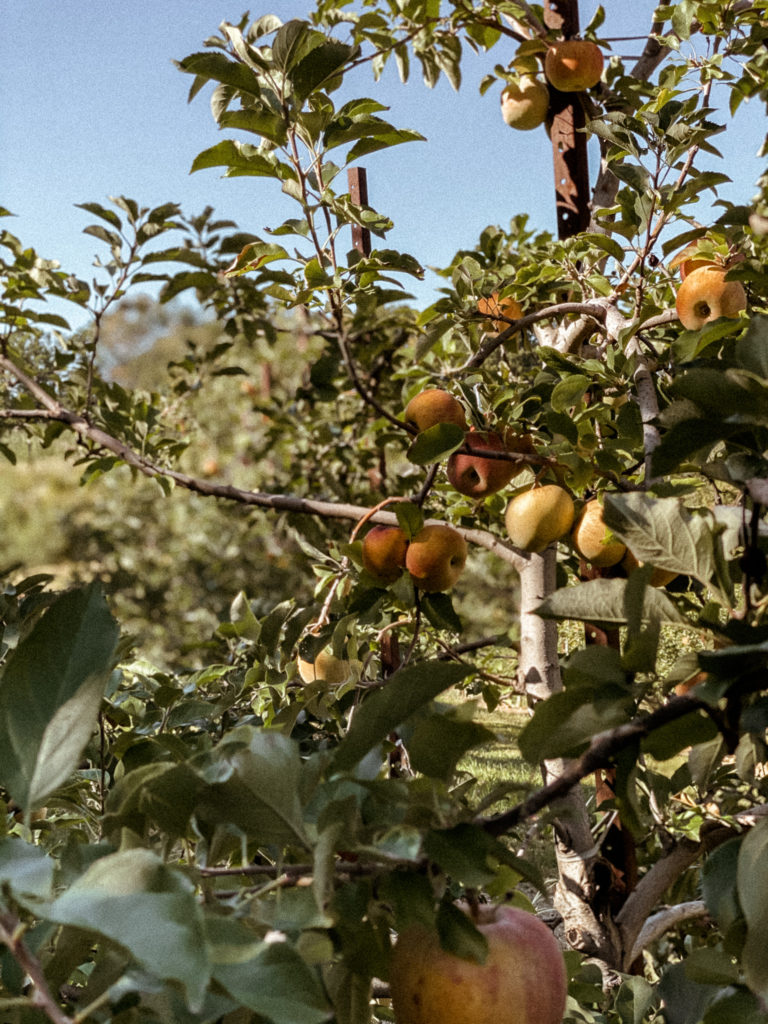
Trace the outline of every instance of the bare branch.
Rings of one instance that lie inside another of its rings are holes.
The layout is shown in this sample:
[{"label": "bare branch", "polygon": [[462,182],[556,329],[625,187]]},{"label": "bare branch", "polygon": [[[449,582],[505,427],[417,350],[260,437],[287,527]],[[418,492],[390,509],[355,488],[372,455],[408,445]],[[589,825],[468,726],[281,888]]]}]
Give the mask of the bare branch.
[{"label": "bare branch", "polygon": [[685,921],[708,916],[708,909],[703,900],[695,900],[665,908],[648,918],[642,928],[626,960],[628,967],[638,959],[645,948],[660,938],[668,931]]},{"label": "bare branch", "polygon": [[74,1024],[73,1019],[63,1011],[49,989],[41,963],[32,953],[23,940],[21,922],[10,913],[1,913],[0,918],[0,943],[6,946],[25,974],[29,977],[33,990],[28,1003],[43,1012],[53,1024]]}]

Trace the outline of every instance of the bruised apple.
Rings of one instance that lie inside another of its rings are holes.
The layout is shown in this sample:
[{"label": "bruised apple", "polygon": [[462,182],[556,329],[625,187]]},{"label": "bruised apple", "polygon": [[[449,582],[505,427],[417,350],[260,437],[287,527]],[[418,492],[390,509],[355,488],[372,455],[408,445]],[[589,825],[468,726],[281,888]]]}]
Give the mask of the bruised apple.
[{"label": "bruised apple", "polygon": [[365,536],[362,543],[362,563],[366,571],[379,582],[386,584],[394,582],[401,574],[404,568],[408,540],[403,530],[396,526],[376,525]]},{"label": "bruised apple", "polygon": [[572,528],[575,512],[574,503],[567,491],[555,484],[548,484],[519,494],[510,501],[505,514],[505,525],[511,541],[517,547],[530,552],[541,552],[551,543],[560,539]]},{"label": "bruised apple", "polygon": [[506,124],[518,130],[532,130],[545,122],[549,107],[549,90],[541,80],[531,75],[523,75],[507,84],[501,94],[501,113]]},{"label": "bruised apple", "polygon": [[581,92],[594,86],[599,82],[602,75],[604,62],[602,52],[596,44],[586,40],[570,39],[556,42],[550,45],[545,57],[544,72],[547,79],[554,88],[561,92]]},{"label": "bruised apple", "polygon": [[567,981],[562,953],[551,931],[533,914],[511,906],[480,905],[475,923],[488,943],[488,954],[483,964],[456,956],[442,949],[437,934],[418,923],[404,930],[395,943],[390,968],[390,984],[394,1016],[397,1024],[560,1024],[565,1009]]},{"label": "bruised apple", "polygon": [[[487,317],[496,317],[503,316],[513,320],[523,317],[523,312],[518,302],[513,298],[509,296],[499,299],[499,294],[496,290],[488,297],[484,297],[478,300],[477,309],[480,314]],[[496,332],[501,332],[511,325],[504,320],[494,318],[491,322]]]},{"label": "bruised apple", "polygon": [[407,405],[405,411],[405,422],[420,432],[441,423],[452,423],[464,430],[468,429],[464,409],[460,402],[451,394],[441,389],[427,389],[414,396]]},{"label": "bruised apple", "polygon": [[455,451],[450,457],[447,464],[447,477],[452,486],[460,493],[471,497],[480,498],[493,494],[504,488],[523,468],[524,463],[506,460],[483,457],[484,453],[506,452],[507,448],[501,436],[493,431],[472,431],[466,436],[465,447],[467,451]]},{"label": "bruised apple", "polygon": [[627,549],[625,544],[616,538],[604,522],[602,505],[598,499],[592,499],[586,503],[572,531],[571,538],[578,553],[596,568],[607,568],[618,564],[624,556]]},{"label": "bruised apple", "polygon": [[426,592],[440,592],[450,589],[456,583],[464,568],[467,556],[467,543],[459,532],[446,524],[427,524],[415,535],[408,546],[406,554],[406,567],[412,578],[415,587]]},{"label": "bruised apple", "polygon": [[746,295],[743,285],[738,281],[727,281],[725,268],[710,265],[696,268],[686,275],[678,290],[676,300],[676,312],[681,323],[687,330],[699,330],[707,323],[723,317],[730,318],[737,318],[740,312],[746,308]]}]

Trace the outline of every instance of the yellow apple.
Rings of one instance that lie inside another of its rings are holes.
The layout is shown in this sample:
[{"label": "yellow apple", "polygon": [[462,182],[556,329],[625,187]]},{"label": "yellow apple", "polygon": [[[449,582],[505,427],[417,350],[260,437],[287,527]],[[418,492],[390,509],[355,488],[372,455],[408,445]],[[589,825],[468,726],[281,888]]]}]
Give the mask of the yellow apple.
[{"label": "yellow apple", "polygon": [[581,92],[594,86],[600,81],[604,64],[603,55],[599,47],[593,42],[576,39],[568,39],[551,44],[545,56],[544,69],[546,78],[554,88],[561,92]]},{"label": "yellow apple", "polygon": [[681,323],[687,330],[699,330],[707,323],[722,317],[737,318],[740,312],[746,308],[746,293],[740,281],[725,281],[726,269],[721,267],[709,266],[701,266],[688,273],[678,289],[676,300],[676,312]]},{"label": "yellow apple", "polygon": [[329,649],[320,651],[313,662],[304,659],[299,656],[297,663],[299,674],[303,682],[307,684],[322,681],[330,685],[337,685],[345,682],[352,678],[353,674],[359,670],[361,664],[357,661],[348,661],[336,658]]},{"label": "yellow apple", "polygon": [[462,405],[453,395],[441,389],[427,389],[414,396],[407,405],[405,411],[405,418],[406,422],[420,432],[440,423],[451,423],[468,430],[465,413]]},{"label": "yellow apple", "polygon": [[507,531],[511,541],[517,547],[530,552],[541,552],[551,543],[558,540],[569,532],[573,522],[575,513],[574,503],[567,491],[555,484],[548,484],[519,494],[511,500],[506,510],[505,521]]},{"label": "yellow apple", "polygon": [[467,435],[465,445],[469,452],[457,451],[451,454],[447,464],[447,476],[451,484],[458,492],[471,497],[480,498],[493,494],[504,488],[522,469],[524,464],[500,459],[482,458],[483,452],[505,452],[507,449],[500,435],[492,431],[470,431]]},{"label": "yellow apple", "polygon": [[564,1013],[567,993],[567,978],[561,950],[551,931],[533,914],[515,907],[482,905],[478,909],[476,925],[487,941],[488,953],[484,964],[461,958],[442,949],[437,934],[419,923],[406,928],[394,944],[389,974],[393,1012],[397,1024],[560,1024]]},{"label": "yellow apple", "polygon": [[461,534],[453,528],[444,524],[427,524],[411,540],[406,553],[406,567],[412,578],[415,587],[426,592],[438,592],[448,590],[456,583],[464,568],[467,556],[467,545]]},{"label": "yellow apple", "polygon": [[501,113],[506,124],[519,130],[531,130],[544,123],[548,112],[550,99],[548,87],[539,79],[531,75],[523,75],[506,85],[501,94]]},{"label": "yellow apple", "polygon": [[619,564],[626,552],[626,545],[615,537],[604,522],[602,505],[598,499],[592,499],[585,504],[571,534],[571,538],[578,553],[596,568],[607,568]]},{"label": "yellow apple", "polygon": [[[523,315],[522,309],[515,299],[509,296],[499,299],[499,293],[495,291],[488,297],[480,298],[477,303],[477,311],[485,317],[495,317],[504,316],[512,320],[520,319]],[[511,325],[504,320],[494,319],[490,321],[497,332],[501,332]]]},{"label": "yellow apple", "polygon": [[362,544],[362,563],[366,571],[379,582],[386,584],[394,582],[403,571],[408,543],[405,533],[398,526],[376,525],[366,534]]}]

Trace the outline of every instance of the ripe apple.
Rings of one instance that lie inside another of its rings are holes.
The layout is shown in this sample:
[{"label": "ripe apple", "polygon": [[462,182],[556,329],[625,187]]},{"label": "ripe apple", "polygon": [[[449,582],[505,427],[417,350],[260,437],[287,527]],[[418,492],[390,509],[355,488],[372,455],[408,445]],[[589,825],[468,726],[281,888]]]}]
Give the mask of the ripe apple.
[{"label": "ripe apple", "polygon": [[604,522],[602,505],[598,499],[592,499],[585,504],[571,534],[571,538],[578,553],[596,568],[606,568],[619,564],[626,552],[626,545],[615,537]]},{"label": "ripe apple", "polygon": [[307,684],[323,680],[327,685],[337,685],[349,680],[360,667],[360,663],[356,661],[348,661],[336,658],[329,649],[320,651],[313,662],[304,659],[299,656],[297,663],[299,674],[303,682]]},{"label": "ripe apple", "polygon": [[488,954],[483,964],[461,958],[442,949],[437,934],[420,924],[411,925],[402,932],[394,945],[389,974],[393,1012],[397,1024],[560,1024],[564,1013],[567,993],[567,980],[563,957],[556,939],[543,922],[533,914],[515,907],[480,905],[475,924],[488,942]]},{"label": "ripe apple", "polygon": [[573,523],[575,512],[574,503],[567,491],[555,484],[548,484],[519,494],[511,500],[506,510],[505,521],[507,531],[511,541],[516,547],[531,552],[541,552],[551,543],[567,534]]},{"label": "ripe apple", "polygon": [[453,395],[441,389],[427,389],[414,396],[407,405],[405,411],[405,422],[421,432],[439,423],[452,423],[464,430],[468,429],[465,413],[462,405]]},{"label": "ripe apple", "polygon": [[602,51],[594,42],[576,39],[568,39],[551,44],[545,56],[544,69],[546,78],[554,88],[561,92],[581,92],[594,86],[600,81],[604,64]]},{"label": "ripe apple", "polygon": [[505,452],[507,449],[500,435],[493,431],[470,431],[467,435],[465,445],[469,453],[458,451],[451,454],[447,464],[447,474],[449,482],[460,493],[471,497],[480,498],[493,494],[504,488],[522,469],[524,464],[500,459],[482,458],[483,452]]},{"label": "ripe apple", "polygon": [[[653,567],[650,579],[650,586],[658,588],[663,587],[677,577],[678,573]],[[645,564],[638,560],[632,552],[627,548],[625,553],[621,561],[621,566],[628,575],[634,570]]]},{"label": "ripe apple", "polygon": [[205,476],[212,476],[218,473],[220,468],[218,460],[214,457],[209,457],[203,461],[202,467],[202,471]]},{"label": "ripe apple", "polygon": [[408,546],[406,556],[406,567],[412,578],[415,587],[426,592],[437,592],[450,589],[457,581],[465,566],[467,555],[467,545],[461,534],[453,528],[444,524],[427,524],[415,535]]},{"label": "ripe apple", "polygon": [[707,323],[722,317],[737,318],[740,312],[746,308],[746,293],[740,281],[725,281],[726,269],[714,266],[705,266],[692,270],[683,280],[677,293],[676,309],[679,320],[687,330],[699,330]]},{"label": "ripe apple", "polygon": [[[499,299],[499,293],[495,290],[490,297],[483,297],[478,300],[477,309],[480,314],[490,317],[504,316],[512,320],[520,319],[523,315],[522,309],[515,299],[509,296]],[[504,320],[492,319],[492,325],[497,332],[501,332],[511,325]]]},{"label": "ripe apple", "polygon": [[366,535],[362,544],[362,563],[366,571],[378,581],[386,585],[395,581],[401,574],[404,567],[408,541],[404,532],[398,526],[376,525]]},{"label": "ripe apple", "polygon": [[506,85],[501,94],[501,113],[506,124],[519,130],[531,130],[544,123],[549,109],[549,90],[541,80],[531,75],[522,75]]}]

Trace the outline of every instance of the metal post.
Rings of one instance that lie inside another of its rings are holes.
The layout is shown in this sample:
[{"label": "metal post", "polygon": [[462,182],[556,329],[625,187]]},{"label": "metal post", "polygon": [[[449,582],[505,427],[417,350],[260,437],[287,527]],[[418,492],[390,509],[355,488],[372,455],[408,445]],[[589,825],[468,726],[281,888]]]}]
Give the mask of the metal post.
[{"label": "metal post", "polygon": [[[590,221],[589,200],[590,188],[587,153],[584,110],[576,94],[559,93],[555,91],[551,137],[553,152],[558,237],[563,239],[587,229]],[[557,30],[567,39],[579,32],[578,0],[545,0],[544,20],[547,27]]]},{"label": "metal post", "polygon": [[[353,167],[348,169],[347,173],[350,196],[352,203],[357,206],[364,206],[368,204],[367,176],[364,168]],[[369,229],[353,224],[352,229],[352,237],[353,247],[359,251],[363,256],[369,256],[371,252],[371,239]]]}]

